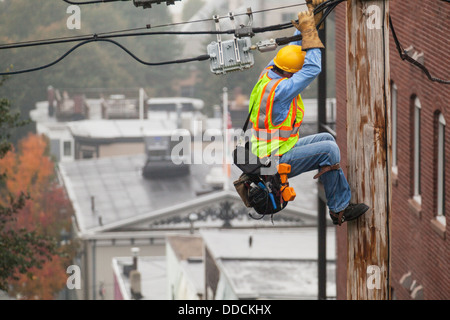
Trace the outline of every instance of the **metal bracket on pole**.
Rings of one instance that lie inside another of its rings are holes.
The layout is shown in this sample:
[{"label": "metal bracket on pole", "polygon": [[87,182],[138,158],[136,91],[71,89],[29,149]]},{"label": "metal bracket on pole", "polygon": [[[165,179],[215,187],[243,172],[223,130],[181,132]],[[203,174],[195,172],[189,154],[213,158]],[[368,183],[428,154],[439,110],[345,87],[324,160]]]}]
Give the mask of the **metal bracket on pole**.
[{"label": "metal bracket on pole", "polygon": [[[217,35],[218,59],[219,59],[219,64],[223,69],[224,65],[223,48],[223,44],[221,39],[221,35],[219,32]],[[220,28],[219,16],[218,15],[214,15],[213,18],[215,23],[216,29],[216,31],[220,32],[221,31]]]},{"label": "metal bracket on pole", "polygon": [[251,7],[247,8],[247,15],[249,19],[249,20],[246,26],[242,24],[238,27],[237,26],[235,22],[235,35],[237,38],[248,37],[252,37],[255,35],[253,31],[252,24],[253,26],[253,15]]},{"label": "metal bracket on pole", "polygon": [[[236,60],[237,63],[240,63],[241,61],[239,50],[239,48],[236,35],[234,37],[234,48]],[[233,13],[231,12],[229,12],[229,16],[230,20],[234,23],[235,29],[236,31],[237,29],[237,24]]]}]

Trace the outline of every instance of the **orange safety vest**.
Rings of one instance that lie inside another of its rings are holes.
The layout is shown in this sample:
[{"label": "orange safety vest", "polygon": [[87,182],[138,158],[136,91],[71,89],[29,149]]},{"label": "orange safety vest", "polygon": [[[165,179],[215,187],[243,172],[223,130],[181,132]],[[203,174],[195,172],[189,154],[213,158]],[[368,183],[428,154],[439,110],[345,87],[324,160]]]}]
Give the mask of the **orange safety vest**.
[{"label": "orange safety vest", "polygon": [[286,117],[282,123],[275,126],[272,122],[273,103],[275,94],[275,90],[278,85],[288,78],[276,79],[272,79],[267,75],[272,67],[268,67],[262,72],[258,82],[255,86],[250,97],[249,109],[251,110],[250,120],[253,124],[252,129],[252,152],[261,159],[271,155],[280,156],[287,152],[295,145],[299,138],[299,129],[303,120],[304,110],[304,105],[300,95],[294,98],[290,105],[289,111]]}]

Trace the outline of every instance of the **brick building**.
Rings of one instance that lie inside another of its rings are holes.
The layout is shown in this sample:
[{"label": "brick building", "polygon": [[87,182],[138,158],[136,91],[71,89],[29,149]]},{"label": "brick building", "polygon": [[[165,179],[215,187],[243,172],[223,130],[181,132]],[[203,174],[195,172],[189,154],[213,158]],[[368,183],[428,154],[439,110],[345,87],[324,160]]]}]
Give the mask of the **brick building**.
[{"label": "brick building", "polygon": [[[391,277],[390,282],[394,299],[450,299],[450,221],[449,217],[450,203],[450,162],[445,160],[450,159],[450,111],[447,104],[450,99],[450,86],[430,81],[419,68],[401,60],[390,31],[390,61],[392,116],[392,150],[393,156],[392,179],[391,246]],[[404,49],[408,50],[417,60],[422,61],[434,77],[447,80],[449,76],[450,46],[448,39],[449,27],[450,4],[439,0],[407,0],[403,1],[389,1],[390,13],[396,33]],[[336,49],[337,139],[341,149],[342,167],[347,168],[346,101],[346,4],[342,3],[336,10]],[[347,228],[345,224],[337,230],[337,299],[346,299],[347,263]]]}]

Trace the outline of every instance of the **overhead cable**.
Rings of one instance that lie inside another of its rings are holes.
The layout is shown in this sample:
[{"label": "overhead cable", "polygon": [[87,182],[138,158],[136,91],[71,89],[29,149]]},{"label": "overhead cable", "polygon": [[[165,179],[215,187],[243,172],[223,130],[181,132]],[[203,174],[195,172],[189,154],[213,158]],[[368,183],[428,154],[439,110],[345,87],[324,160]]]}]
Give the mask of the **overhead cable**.
[{"label": "overhead cable", "polygon": [[[75,41],[73,38],[59,39],[50,39],[46,41],[36,42],[27,42],[19,44],[11,44],[0,46],[0,49],[8,49],[41,45],[46,45],[60,43],[64,43],[76,41],[83,41],[73,47],[56,60],[48,64],[39,67],[16,71],[1,72],[0,76],[10,75],[14,75],[37,71],[51,67],[61,61],[77,49],[82,46],[92,42],[108,42],[117,46],[123,50],[139,63],[149,66],[155,66],[185,63],[195,61],[204,61],[211,58],[208,54],[192,58],[182,59],[162,62],[152,63],[141,60],[125,47],[116,41],[109,39],[120,37],[162,34],[175,34],[180,33],[173,31],[165,31],[161,32],[150,32],[119,34],[107,36],[100,36],[96,34],[85,37],[77,37]],[[255,28],[255,33],[280,30],[292,27],[292,22],[283,24],[261,28]],[[186,32],[183,34],[206,34],[235,33],[234,29],[231,30],[221,31],[196,31]],[[328,0],[323,3],[331,6],[336,5],[345,0]],[[319,24],[326,18],[325,14],[324,16]],[[324,6],[316,9],[323,10]],[[267,9],[264,11],[271,10],[276,10],[274,9]]]},{"label": "overhead cable", "polygon": [[427,68],[422,64],[407,54],[401,45],[397,37],[390,15],[389,16],[389,23],[392,33],[396,47],[402,60],[405,60],[414,65],[418,67],[424,72],[428,79],[434,82],[440,83],[443,84],[450,84],[450,80],[443,80],[432,76]]},{"label": "overhead cable", "polygon": [[129,0],[102,0],[84,1],[77,1],[61,0],[69,4],[76,5],[84,5],[91,4],[106,3],[110,2],[127,1],[131,1]]},{"label": "overhead cable", "polygon": [[81,36],[76,38],[66,38],[43,40],[35,42],[27,42],[16,44],[8,44],[0,46],[0,50],[7,49],[13,49],[18,48],[39,46],[46,45],[59,44],[73,42],[90,40],[99,39],[105,39],[127,37],[137,36],[160,35],[195,35],[218,34],[233,34],[235,30],[228,30],[224,31],[188,31],[184,32],[180,31],[164,31],[146,32],[130,33],[122,34],[106,35],[94,34],[85,36]]},{"label": "overhead cable", "polygon": [[[206,19],[194,20],[189,21],[174,23],[156,25],[156,26],[147,25],[146,27],[133,28],[93,34],[88,34],[76,36],[27,41],[5,44],[0,44],[0,49],[9,49],[42,45],[63,43],[79,41],[84,41],[95,37],[100,38],[110,35],[110,38],[119,37],[154,35],[189,35],[222,34],[230,34],[234,33],[234,30],[227,30],[219,32],[215,31],[173,31],[153,32],[131,33],[124,33],[127,32],[152,29],[202,22],[210,22],[215,21],[211,18]],[[261,33],[261,32],[282,30],[287,28],[287,25],[292,25],[289,23],[263,28],[257,28],[257,32]],[[304,3],[292,5],[271,8],[255,11],[253,11],[252,14],[278,10],[298,6],[307,5]],[[239,16],[248,15],[248,13],[239,13],[234,16]],[[219,16],[218,19],[224,19],[229,18],[229,16]],[[119,35],[113,35],[119,33]]]},{"label": "overhead cable", "polygon": [[96,42],[108,42],[113,44],[119,47],[134,59],[140,63],[149,66],[158,66],[172,64],[178,64],[196,61],[202,61],[210,59],[210,55],[201,55],[197,57],[192,58],[175,60],[155,63],[147,62],[142,60],[136,56],[125,47],[119,43],[113,40],[109,39],[97,38],[99,39],[92,39],[84,41],[76,45],[59,58],[52,62],[43,66],[38,67],[24,70],[4,72],[0,73],[0,76],[21,74],[45,69],[50,67],[56,64],[65,58],[74,51],[78,48],[89,43]]}]

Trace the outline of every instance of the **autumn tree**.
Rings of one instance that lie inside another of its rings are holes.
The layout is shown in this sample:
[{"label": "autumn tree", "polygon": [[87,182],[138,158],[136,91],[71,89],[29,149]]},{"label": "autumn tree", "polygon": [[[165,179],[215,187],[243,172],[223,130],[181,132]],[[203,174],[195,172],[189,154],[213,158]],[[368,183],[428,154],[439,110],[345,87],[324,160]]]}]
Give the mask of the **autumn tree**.
[{"label": "autumn tree", "polygon": [[8,291],[12,295],[27,299],[50,299],[64,287],[65,271],[63,266],[68,264],[74,252],[73,248],[59,246],[58,241],[61,236],[61,229],[70,230],[70,204],[61,187],[55,182],[53,164],[46,153],[47,145],[44,138],[31,134],[21,141],[17,153],[9,141],[11,129],[24,124],[19,114],[10,114],[10,103],[3,98],[0,102],[0,290]]}]

